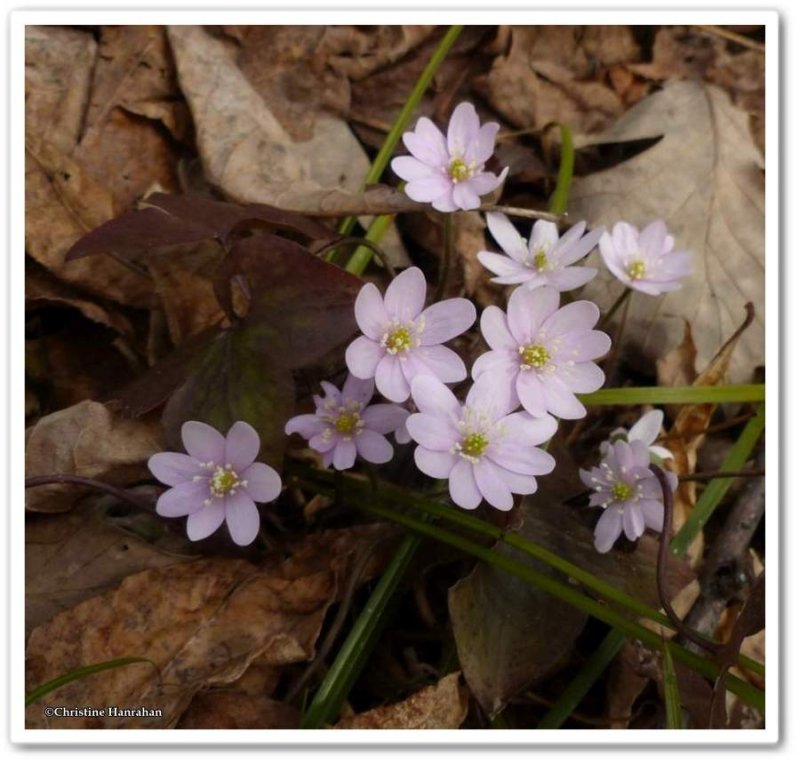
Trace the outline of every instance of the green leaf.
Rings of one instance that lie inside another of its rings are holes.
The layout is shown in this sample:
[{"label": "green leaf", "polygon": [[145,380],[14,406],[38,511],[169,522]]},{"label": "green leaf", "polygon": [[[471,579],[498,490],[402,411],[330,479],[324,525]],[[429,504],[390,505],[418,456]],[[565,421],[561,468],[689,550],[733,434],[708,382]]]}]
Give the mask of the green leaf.
[{"label": "green leaf", "polygon": [[550,202],[549,211],[555,214],[564,214],[567,210],[570,191],[574,169],[575,155],[572,133],[569,127],[565,125],[560,125],[561,145],[561,153],[557,184]]},{"label": "green leaf", "polygon": [[663,686],[667,725],[668,729],[682,729],[684,725],[683,722],[683,713],[681,703],[678,679],[670,650],[665,647],[662,651],[662,664]]},{"label": "green leaf", "polygon": [[578,395],[579,399],[587,406],[612,405],[669,404],[760,402],[765,401],[765,386],[761,384],[749,384],[745,385],[709,386],[607,388],[593,393]]}]

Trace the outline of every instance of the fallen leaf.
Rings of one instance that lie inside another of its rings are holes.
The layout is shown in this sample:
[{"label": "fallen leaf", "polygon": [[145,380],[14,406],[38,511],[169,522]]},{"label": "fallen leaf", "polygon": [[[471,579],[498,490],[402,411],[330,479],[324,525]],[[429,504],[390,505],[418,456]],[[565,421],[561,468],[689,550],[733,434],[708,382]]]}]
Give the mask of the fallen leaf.
[{"label": "fallen leaf", "polygon": [[436,684],[427,687],[415,693],[401,702],[377,708],[352,716],[342,718],[335,726],[338,729],[458,729],[466,717],[468,710],[468,695],[461,682],[461,672],[455,672],[444,677]]},{"label": "fallen leaf", "polygon": [[227,689],[217,689],[196,695],[176,726],[181,729],[298,729],[301,716],[299,709],[282,702],[265,697],[249,695],[239,691],[231,691]]},{"label": "fallen leaf", "polygon": [[[625,335],[639,345],[644,357],[656,358],[679,342],[688,319],[696,339],[699,365],[704,366],[738,324],[740,312],[747,302],[754,302],[759,330],[751,332],[741,343],[730,373],[732,383],[750,380],[754,367],[764,362],[764,183],[761,158],[749,137],[745,114],[731,105],[727,96],[718,89],[689,81],[672,83],[633,107],[610,130],[580,142],[593,145],[662,137],[658,144],[613,168],[574,180],[570,212],[576,219],[587,219],[590,226],[604,225],[609,229],[621,219],[641,227],[657,217],[665,220],[679,247],[694,252],[694,271],[681,290],[657,298],[634,293]],[[622,289],[604,267],[598,277],[587,285],[585,295],[607,309]]]},{"label": "fallen leaf", "polygon": [[[136,664],[98,674],[66,686],[27,708],[27,728],[173,728],[198,691],[230,684],[240,678],[257,656],[260,665],[281,666],[313,658],[315,642],[329,605],[336,599],[354,564],[374,542],[388,533],[384,525],[370,525],[307,536],[285,562],[272,562],[260,567],[240,559],[211,558],[150,570],[127,577],[119,587],[66,610],[33,631],[27,644],[26,685],[29,689],[81,666],[131,655],[146,657],[158,665]],[[117,718],[113,717],[49,718],[42,713],[45,705],[106,708],[110,706],[161,708],[163,717]],[[374,560],[361,580],[376,575],[382,561]]]},{"label": "fallen leaf", "polygon": [[[85,401],[44,417],[26,431],[25,468],[27,477],[65,473],[96,479],[117,485],[125,485],[148,475],[144,462],[154,453],[163,449],[161,430],[157,420],[151,418],[134,421],[113,414],[103,404],[93,401]],[[26,491],[26,509],[35,512],[63,512],[71,509],[79,497],[87,493],[87,489],[74,485],[57,484],[31,488]]]}]

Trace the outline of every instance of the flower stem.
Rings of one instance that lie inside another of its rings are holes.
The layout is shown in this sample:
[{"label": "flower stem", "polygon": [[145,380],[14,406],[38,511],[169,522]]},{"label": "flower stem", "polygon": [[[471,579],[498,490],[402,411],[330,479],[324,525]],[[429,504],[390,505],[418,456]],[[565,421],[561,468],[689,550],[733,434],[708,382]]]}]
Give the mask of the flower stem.
[{"label": "flower stem", "polygon": [[453,213],[445,213],[443,216],[443,248],[439,278],[433,301],[436,302],[440,301],[444,296],[451,266],[454,240],[454,234]]},{"label": "flower stem", "polygon": [[549,205],[550,212],[560,216],[566,213],[574,168],[575,154],[572,133],[569,127],[565,125],[560,125],[561,143],[561,152],[559,169],[556,187]]},{"label": "flower stem", "polygon": [[680,404],[764,402],[765,396],[765,386],[761,384],[748,384],[746,385],[708,386],[606,388],[593,393],[578,395],[579,400],[587,406],[600,405]]},{"label": "flower stem", "polygon": [[597,328],[602,329],[609,323],[611,319],[630,296],[632,292],[631,287],[625,287],[625,288],[606,314],[601,319]]}]

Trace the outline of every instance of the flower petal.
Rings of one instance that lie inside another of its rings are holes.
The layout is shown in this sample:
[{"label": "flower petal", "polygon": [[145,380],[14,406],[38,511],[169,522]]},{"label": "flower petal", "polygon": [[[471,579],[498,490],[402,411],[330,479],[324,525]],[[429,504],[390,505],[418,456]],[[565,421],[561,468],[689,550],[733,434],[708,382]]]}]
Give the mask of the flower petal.
[{"label": "flower petal", "polygon": [[445,136],[428,117],[421,117],[417,122],[413,132],[407,132],[403,134],[403,142],[412,155],[425,164],[435,167],[442,167],[447,165],[449,158]]},{"label": "flower petal", "polygon": [[450,473],[448,486],[451,498],[457,505],[465,509],[474,509],[480,504],[482,496],[475,481],[471,464],[467,460],[459,459]]},{"label": "flower petal", "polygon": [[639,502],[639,507],[642,513],[644,520],[646,526],[654,531],[659,532],[663,531],[664,509],[662,502],[652,499],[641,499]]},{"label": "flower petal", "polygon": [[225,520],[232,539],[238,546],[246,546],[253,542],[258,534],[260,523],[260,516],[254,501],[244,492],[238,492],[234,495],[228,495],[225,499]]},{"label": "flower petal", "polygon": [[447,479],[455,466],[461,460],[458,456],[447,451],[436,451],[428,449],[422,446],[417,446],[414,453],[415,462],[420,471],[429,476],[438,479]]},{"label": "flower petal", "polygon": [[386,354],[376,366],[375,380],[378,391],[389,400],[400,404],[409,398],[410,388],[402,369],[400,360],[395,356]]},{"label": "flower petal", "polygon": [[528,413],[534,417],[544,417],[548,414],[547,400],[545,396],[545,384],[539,379],[538,375],[532,372],[526,372],[517,374],[515,382],[515,389],[522,406]]},{"label": "flower petal", "polygon": [[494,122],[490,122],[481,126],[467,148],[464,158],[467,164],[483,165],[492,155],[494,151],[496,136],[500,128],[499,124]]},{"label": "flower petal", "polygon": [[489,347],[495,350],[516,350],[518,346],[509,330],[506,315],[501,309],[495,306],[489,306],[482,312],[480,326],[481,332]]},{"label": "flower petal", "polygon": [[636,540],[643,534],[645,527],[645,521],[637,502],[630,501],[623,515],[623,529],[627,538],[632,541]]},{"label": "flower petal", "polygon": [[406,424],[409,433],[414,441],[428,449],[436,451],[448,451],[458,439],[459,433],[449,420],[423,413],[410,414]]},{"label": "flower petal", "polygon": [[434,207],[443,211],[451,211],[457,208],[451,201],[449,209],[443,209],[435,204],[439,200],[443,197],[449,199],[453,186],[452,181],[444,175],[432,175],[426,178],[409,181],[404,188],[406,195],[414,201],[425,203],[434,203]]},{"label": "flower petal", "polygon": [[583,286],[593,279],[598,272],[596,268],[580,266],[573,266],[564,268],[560,270],[556,270],[548,274],[547,283],[554,288],[561,292],[568,291]]},{"label": "flower petal", "polygon": [[533,225],[528,244],[529,254],[534,257],[539,251],[549,254],[555,247],[559,240],[558,227],[554,222],[543,220],[537,220]]},{"label": "flower petal", "polygon": [[511,385],[503,380],[499,380],[492,374],[484,374],[474,382],[467,394],[465,402],[467,406],[476,409],[489,418],[494,422],[511,412],[516,406],[516,399],[511,392]]},{"label": "flower petal", "polygon": [[436,345],[452,339],[467,331],[475,322],[477,315],[476,309],[472,302],[464,298],[452,298],[431,305],[422,312],[424,327],[420,337],[422,345]]},{"label": "flower petal", "polygon": [[502,442],[490,446],[485,453],[487,457],[501,466],[516,473],[527,475],[543,475],[551,473],[555,467],[555,459],[548,453],[541,449],[510,442]]},{"label": "flower petal", "polygon": [[611,339],[606,333],[596,330],[585,331],[581,330],[573,332],[569,332],[561,336],[560,348],[552,354],[553,361],[570,361],[574,363],[580,363],[597,359],[605,355],[611,349]]},{"label": "flower petal", "polygon": [[600,389],[605,381],[605,374],[597,364],[590,362],[562,365],[550,378],[559,381],[569,390],[574,393],[590,393]]},{"label": "flower petal", "polygon": [[568,304],[557,310],[544,321],[541,327],[544,336],[548,339],[554,339],[562,336],[567,333],[582,330],[591,330],[599,319],[599,309],[595,303],[585,300],[580,300]]},{"label": "flower petal", "polygon": [[423,272],[417,267],[411,267],[404,271],[392,280],[387,289],[384,300],[384,304],[389,317],[405,323],[415,320],[421,312],[424,306],[426,295],[426,282]]},{"label": "flower petal", "polygon": [[414,402],[420,412],[444,419],[457,420],[460,414],[461,406],[452,391],[436,378],[431,376],[415,378],[411,387]]},{"label": "flower petal", "polygon": [[254,462],[260,449],[260,439],[256,430],[249,424],[243,421],[236,421],[227,433],[225,451],[225,464],[231,464],[234,471],[238,472],[242,471]]},{"label": "flower petal", "polygon": [[641,232],[638,238],[639,249],[646,258],[658,258],[664,251],[664,243],[667,236],[667,229],[663,220],[656,220],[647,225]]},{"label": "flower petal", "polygon": [[181,483],[161,494],[157,500],[156,513],[164,517],[178,517],[188,515],[199,511],[204,505],[204,501],[210,497],[208,480],[192,481]]},{"label": "flower petal", "polygon": [[425,163],[412,156],[400,156],[392,160],[391,165],[393,171],[402,179],[407,181],[422,180],[435,175],[441,177],[441,171],[437,166]]},{"label": "flower petal", "polygon": [[188,538],[192,541],[199,541],[213,534],[222,524],[225,519],[225,504],[223,500],[216,500],[209,505],[204,507],[199,511],[189,516],[186,529]]},{"label": "flower petal", "polygon": [[337,443],[333,450],[333,465],[336,470],[344,470],[352,468],[355,462],[357,451],[355,443],[352,439],[345,439],[341,438]]},{"label": "flower petal", "polygon": [[527,243],[511,222],[508,217],[501,213],[493,212],[487,212],[486,217],[487,227],[495,240],[507,255],[515,261],[522,264],[527,260],[528,254]]},{"label": "flower petal", "polygon": [[357,324],[363,333],[372,340],[379,341],[382,337],[389,320],[384,304],[384,300],[378,288],[373,283],[367,283],[360,290],[355,301],[355,315]]},{"label": "flower petal", "polygon": [[325,429],[325,424],[316,415],[310,414],[306,414],[293,417],[287,421],[284,430],[286,435],[298,434],[307,440],[320,433]]},{"label": "flower petal", "polygon": [[508,325],[511,333],[518,345],[524,345],[529,343],[533,340],[543,323],[558,310],[560,296],[556,290],[548,286],[543,286],[532,290],[522,289],[515,289],[508,301]]},{"label": "flower petal", "polygon": [[453,186],[451,182],[448,182],[448,188],[442,195],[436,198],[431,202],[434,209],[438,211],[446,213],[453,212],[459,209],[453,198]]},{"label": "flower petal", "polygon": [[152,474],[161,482],[170,486],[176,486],[181,483],[191,481],[194,476],[203,474],[203,470],[195,459],[186,454],[173,452],[162,452],[152,455],[148,461],[148,467]]},{"label": "flower petal", "polygon": [[664,415],[663,410],[655,409],[645,413],[631,428],[628,434],[628,441],[638,440],[649,446],[656,440],[659,434],[663,423]]},{"label": "flower petal", "polygon": [[479,262],[497,277],[491,280],[495,283],[511,284],[516,283],[523,283],[529,280],[536,274],[528,267],[519,263],[510,257],[486,251],[480,251],[477,255]]},{"label": "flower petal", "polygon": [[381,434],[386,434],[394,431],[403,426],[409,415],[408,410],[400,406],[393,404],[377,404],[366,407],[362,413],[362,418],[366,428]]},{"label": "flower petal", "polygon": [[473,472],[478,489],[489,504],[502,511],[509,511],[513,506],[513,497],[508,487],[504,482],[499,471],[495,469],[494,465],[486,459],[481,459],[473,466]]},{"label": "flower petal", "polygon": [[378,363],[386,355],[384,347],[377,342],[366,336],[361,336],[352,341],[346,350],[345,358],[348,369],[353,376],[363,379],[370,379],[374,377]]},{"label": "flower petal", "polygon": [[538,488],[538,484],[535,477],[528,475],[524,475],[508,470],[497,464],[493,463],[494,468],[509,489],[513,494],[530,495],[536,492]]},{"label": "flower petal", "polygon": [[390,461],[394,452],[391,444],[384,435],[378,433],[368,429],[364,429],[355,439],[355,443],[358,453],[365,461],[376,464],[383,464]]},{"label": "flower petal", "polygon": [[581,238],[580,235],[574,242],[568,241],[569,236],[577,229],[581,230],[585,224],[579,223],[568,231],[559,241],[554,249],[553,258],[561,265],[568,266],[580,260],[590,253],[597,246],[605,231],[603,227],[596,228]]},{"label": "flower petal", "polygon": [[354,402],[364,406],[370,401],[374,393],[375,386],[373,379],[365,379],[352,374],[347,377],[342,389],[342,399],[344,403]]},{"label": "flower petal", "polygon": [[606,553],[611,549],[622,531],[622,515],[615,506],[611,506],[603,512],[595,528],[594,537],[594,544],[597,551],[601,553]]},{"label": "flower petal", "polygon": [[467,377],[467,372],[465,364],[458,354],[454,351],[442,345],[421,346],[410,352],[406,362],[413,360],[421,360],[430,375],[431,373],[445,383],[459,382]]},{"label": "flower petal", "polygon": [[331,428],[327,426],[324,432],[314,436],[309,441],[309,447],[323,454],[330,452],[338,442],[340,438],[339,434]]},{"label": "flower petal", "polygon": [[451,157],[465,158],[467,150],[479,136],[480,122],[474,105],[468,102],[462,102],[456,107],[451,116],[447,132],[447,148]]},{"label": "flower petal", "polygon": [[580,419],[586,415],[586,409],[571,391],[552,374],[542,385],[543,392],[547,410],[557,417],[567,419]]},{"label": "flower petal", "polygon": [[216,429],[205,423],[196,421],[188,421],[183,424],[181,431],[182,441],[187,452],[194,458],[201,462],[212,462],[216,464],[223,464],[225,452],[225,439]]},{"label": "flower petal", "polygon": [[557,422],[552,416],[533,417],[523,412],[515,412],[505,417],[499,422],[499,426],[505,433],[505,437],[507,441],[529,446],[537,446],[549,440],[556,433],[558,426]]},{"label": "flower petal", "polygon": [[279,495],[282,487],[282,481],[277,471],[265,463],[255,462],[242,472],[240,478],[247,481],[245,488],[246,493],[256,502],[271,502]]},{"label": "flower petal", "polygon": [[478,194],[471,186],[471,181],[466,181],[453,185],[452,194],[453,201],[459,209],[466,211],[477,209],[480,207],[480,199]]}]

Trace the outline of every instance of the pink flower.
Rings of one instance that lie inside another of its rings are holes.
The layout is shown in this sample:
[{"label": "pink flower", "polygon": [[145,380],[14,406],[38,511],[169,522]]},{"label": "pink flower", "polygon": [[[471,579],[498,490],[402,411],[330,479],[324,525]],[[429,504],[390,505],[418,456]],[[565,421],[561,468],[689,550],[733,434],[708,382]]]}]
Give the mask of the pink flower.
[{"label": "pink flower", "polygon": [[628,431],[623,428],[616,428],[611,434],[611,440],[601,443],[600,450],[604,455],[612,443],[621,440],[631,443],[638,440],[648,447],[650,454],[658,460],[673,458],[672,452],[661,446],[653,445],[659,436],[663,422],[664,414],[661,410],[655,409],[645,413]]},{"label": "pink flower", "polygon": [[466,369],[458,354],[440,344],[466,331],[475,321],[476,311],[471,302],[463,298],[448,299],[424,308],[426,289],[425,277],[419,268],[411,267],[392,280],[383,298],[375,285],[367,283],[359,292],[355,305],[356,320],[364,335],[353,341],[346,350],[347,366],[353,375],[362,379],[374,378],[378,391],[390,400],[400,404],[409,398],[411,381],[420,374],[432,375],[447,383],[460,381],[466,377]]},{"label": "pink flower", "polygon": [[656,295],[680,289],[682,279],[691,273],[691,254],[687,251],[673,251],[675,239],[668,234],[664,221],[658,220],[651,223],[640,232],[633,226],[625,222],[619,222],[614,226],[611,234],[605,233],[600,240],[599,249],[605,264],[613,274],[628,287],[652,295]]},{"label": "pink flower", "polygon": [[548,285],[561,292],[583,286],[596,275],[598,269],[572,265],[586,256],[597,244],[605,229],[596,229],[585,235],[586,222],[577,223],[559,238],[557,226],[552,222],[540,220],[533,225],[529,241],[522,238],[509,220],[504,214],[491,212],[486,215],[488,228],[506,255],[484,251],[478,252],[478,259],[486,268],[496,274],[492,281],[499,284],[524,284],[528,289]]},{"label": "pink flower", "polygon": [[504,169],[499,176],[483,170],[485,163],[492,156],[499,124],[491,122],[481,126],[473,104],[464,102],[458,105],[451,116],[446,138],[430,119],[423,117],[418,120],[414,131],[403,134],[403,141],[412,156],[397,157],[392,162],[392,168],[399,177],[406,181],[405,192],[414,201],[431,203],[436,210],[443,212],[478,209],[480,205],[480,197],[499,187],[505,178],[509,168]]},{"label": "pink flower", "polygon": [[315,396],[316,413],[296,416],[288,421],[285,428],[287,434],[297,433],[308,440],[311,448],[322,454],[324,467],[333,466],[337,471],[353,468],[357,455],[368,462],[379,464],[387,463],[393,457],[393,447],[384,435],[399,429],[408,417],[408,411],[397,405],[385,404],[368,405],[374,391],[374,380],[362,380],[349,375],[341,391],[331,383],[323,381],[321,385],[326,394],[322,397]]},{"label": "pink flower", "polygon": [[[604,509],[595,529],[595,548],[602,553],[608,552],[623,532],[629,540],[634,541],[643,534],[646,527],[658,532],[662,530],[664,517],[663,496],[661,485],[649,468],[650,456],[646,445],[640,441],[631,442],[617,441],[608,447],[599,466],[589,470],[580,470],[581,481],[594,491],[589,502],[591,507],[599,506]],[[673,492],[678,484],[677,478],[672,472],[665,472]]]},{"label": "pink flower", "polygon": [[533,290],[516,289],[509,298],[507,315],[499,308],[492,306],[485,309],[481,318],[481,331],[491,350],[478,358],[472,368],[473,379],[490,378],[496,387],[509,389],[513,405],[520,403],[535,418],[550,414],[566,419],[576,419],[585,416],[586,410],[574,394],[593,392],[604,384],[604,373],[593,361],[608,352],[611,342],[607,334],[592,329],[600,316],[596,304],[586,301],[576,301],[559,309],[559,294],[553,287],[545,286]]},{"label": "pink flower", "polygon": [[466,509],[475,509],[483,498],[495,508],[506,511],[513,507],[512,493],[527,495],[537,491],[536,475],[548,474],[554,469],[555,461],[552,456],[536,446],[548,440],[556,432],[557,424],[553,417],[534,418],[522,412],[511,413],[513,408],[508,397],[501,394],[489,384],[478,382],[471,387],[463,406],[450,390],[435,377],[416,378],[412,384],[413,398],[420,412],[409,416],[407,426],[412,438],[418,443],[415,453],[416,464],[423,473],[438,479],[449,479],[450,496],[457,505]]},{"label": "pink flower", "polygon": [[243,421],[236,421],[225,437],[212,427],[202,422],[188,421],[182,425],[181,436],[187,454],[171,452],[157,453],[148,460],[148,468],[158,480],[172,487],[159,497],[156,508],[157,513],[165,517],[187,516],[187,535],[192,542],[208,537],[225,521],[233,541],[242,546],[250,544],[258,533],[260,518],[255,502],[270,502],[280,494],[281,480],[277,472],[266,464],[255,462],[260,448],[260,439],[254,428]]}]

